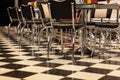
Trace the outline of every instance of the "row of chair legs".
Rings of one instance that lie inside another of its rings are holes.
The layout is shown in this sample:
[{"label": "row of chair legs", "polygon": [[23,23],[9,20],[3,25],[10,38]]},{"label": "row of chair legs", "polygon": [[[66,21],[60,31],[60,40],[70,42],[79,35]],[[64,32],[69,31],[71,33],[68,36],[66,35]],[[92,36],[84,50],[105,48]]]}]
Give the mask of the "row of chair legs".
[{"label": "row of chair legs", "polygon": [[[88,39],[92,42],[89,43],[90,47],[90,48],[92,51],[91,56],[93,55],[96,49],[97,40],[98,38],[98,54],[105,53],[104,50],[102,50],[102,48],[105,49],[107,45],[108,46],[109,44],[109,49],[111,49],[112,45],[112,32],[115,32],[117,36],[118,37],[113,40],[117,40],[117,44],[119,44],[119,36],[120,38],[119,34],[120,34],[118,30],[112,29],[114,30],[108,29],[94,28],[94,30],[92,29],[88,29],[90,30],[86,33],[90,35],[88,36],[84,35],[83,34],[82,36],[83,31],[82,33],[83,30],[80,30],[76,36],[76,32],[72,33],[74,32],[71,30],[66,30],[68,31],[72,31],[70,32],[69,32],[71,35],[68,34],[68,38],[70,36],[72,36],[71,40],[72,46],[72,59],[73,63],[75,63],[75,59],[74,57],[76,48],[75,50],[76,38],[77,37],[79,38],[77,39],[81,42],[79,42],[81,49],[82,50],[84,47],[82,46],[87,46],[85,41],[84,45],[82,42],[84,39],[83,38],[83,36],[85,37],[85,40],[86,39],[90,38]],[[30,35],[31,45],[33,46],[35,42],[35,41],[34,37],[36,32],[38,34],[37,36],[36,34],[38,42],[39,43],[35,43],[38,45],[38,49],[39,48],[41,40],[42,35],[43,37],[43,32],[46,30],[45,34],[46,32],[47,44],[47,57],[49,58],[51,47],[52,42],[51,44],[51,42],[53,37],[55,37],[55,33],[56,34],[54,30],[53,30],[51,26],[49,27],[45,27],[41,29],[42,28],[36,28],[36,26],[34,27],[33,25],[31,30],[32,30],[31,32],[33,33]],[[23,36],[24,30],[27,26],[28,25],[24,25],[20,23],[19,25],[18,23],[17,30],[17,35],[19,32],[20,38],[20,42],[21,42],[22,42],[22,38],[25,36]],[[61,53],[65,55],[64,52],[64,48],[65,46],[63,37],[66,37],[66,35],[64,36],[62,35],[66,32],[61,29],[60,31],[60,35]],[[10,34],[11,23],[8,27],[8,34]],[[82,54],[83,56],[84,54],[84,52],[81,51]],[[50,33],[52,34],[47,34]],[[82,39],[83,39],[83,40],[80,40]],[[22,44],[22,43],[19,43],[21,44]],[[34,55],[33,53],[32,55]],[[119,47],[118,48],[119,50]]]},{"label": "row of chair legs", "polygon": [[120,32],[118,28],[113,29],[109,28],[103,28],[95,27],[90,29],[89,30],[89,34],[88,32],[89,36],[88,34],[90,40],[89,43],[90,46],[89,46],[92,51],[91,56],[93,56],[95,52],[96,53],[98,54],[96,55],[100,55],[106,53],[106,51],[105,53],[106,49],[110,50],[114,48],[119,49],[119,43],[120,39],[119,41],[120,33],[118,32]]}]

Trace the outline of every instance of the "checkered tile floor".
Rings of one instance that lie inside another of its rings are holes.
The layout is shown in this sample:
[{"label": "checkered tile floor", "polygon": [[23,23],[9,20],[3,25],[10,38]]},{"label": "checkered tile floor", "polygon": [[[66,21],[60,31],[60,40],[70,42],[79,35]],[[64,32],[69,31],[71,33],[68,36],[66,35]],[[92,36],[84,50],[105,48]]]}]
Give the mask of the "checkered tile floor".
[{"label": "checkered tile floor", "polygon": [[[46,49],[43,45],[38,52],[37,48],[35,51],[36,46],[35,45],[32,50],[32,47],[26,42],[24,42],[24,46],[23,44],[21,48],[19,45],[19,42],[17,41],[17,37],[15,36],[8,37],[4,31],[3,32],[1,28],[0,30],[0,80],[120,80],[120,56],[118,55],[117,55],[113,57],[103,57],[97,56],[90,58],[86,56],[84,58],[79,55],[75,55],[76,60],[77,60],[76,64],[72,64],[71,58],[72,57],[68,55],[64,57],[65,56],[61,55],[51,54],[49,59],[47,59],[46,53]],[[114,53],[116,50],[111,51]],[[117,53],[120,53],[118,50]],[[31,54],[34,53],[33,55]],[[111,55],[113,54],[108,54]]]}]

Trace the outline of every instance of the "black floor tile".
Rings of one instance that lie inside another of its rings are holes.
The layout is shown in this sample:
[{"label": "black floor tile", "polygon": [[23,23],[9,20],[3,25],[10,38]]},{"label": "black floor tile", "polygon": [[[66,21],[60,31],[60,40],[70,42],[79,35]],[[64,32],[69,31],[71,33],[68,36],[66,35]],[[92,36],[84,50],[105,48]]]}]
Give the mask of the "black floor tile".
[{"label": "black floor tile", "polygon": [[63,65],[63,64],[54,63],[44,62],[45,63],[41,63],[34,66],[36,66],[49,67],[53,68]]},{"label": "black floor tile", "polygon": [[28,50],[32,48],[30,47],[22,46],[22,48],[25,48],[23,49]]},{"label": "black floor tile", "polygon": [[32,52],[34,53],[30,52],[27,54],[23,54],[26,56],[33,56],[38,57],[43,55],[44,54],[39,54]]},{"label": "black floor tile", "polygon": [[[72,60],[72,57],[66,55],[65,57],[58,58],[61,59],[68,60]],[[79,57],[74,57],[75,61],[76,60],[82,59]]]},{"label": "black floor tile", "polygon": [[[9,46],[8,45],[4,43],[0,43],[0,46],[3,48]],[[3,46],[4,46],[5,47],[3,47]]]},{"label": "black floor tile", "polygon": [[[78,61],[73,65],[83,66],[87,66],[88,67],[94,65],[95,63],[83,62]],[[68,63],[72,65],[74,64],[72,63]]]},{"label": "black floor tile", "polygon": [[103,74],[107,74],[113,70],[104,69],[94,68],[90,67],[88,68],[87,68],[81,71],[93,73],[96,73]]},{"label": "black floor tile", "polygon": [[6,54],[0,54],[0,57],[13,57],[18,55]]},{"label": "black floor tile", "polygon": [[58,69],[52,69],[44,72],[43,73],[56,75],[62,76],[66,76],[71,74],[75,72],[75,71],[62,70]]},{"label": "black floor tile", "polygon": [[116,69],[119,70],[120,70],[120,68]]},{"label": "black floor tile", "polygon": [[0,67],[4,68],[13,69],[19,69],[27,66],[27,65],[15,64],[6,64],[8,65],[4,65],[0,66]]},{"label": "black floor tile", "polygon": [[2,62],[6,62],[10,63],[14,62],[21,61],[21,59],[13,59],[8,58],[4,59],[1,59],[0,61]]},{"label": "black floor tile", "polygon": [[7,53],[14,52],[14,51],[2,50],[0,50],[0,53]]},{"label": "black floor tile", "polygon": [[0,45],[0,48],[1,50],[10,49],[10,48],[1,47],[4,45]]},{"label": "black floor tile", "polygon": [[108,56],[105,56],[102,54],[97,53],[96,56],[95,56],[91,58],[98,59],[108,59],[112,57]]},{"label": "black floor tile", "polygon": [[37,58],[33,58],[28,60],[40,61],[44,61],[45,63],[45,61],[54,60],[52,59],[48,58],[50,59],[46,58],[39,57]]},{"label": "black floor tile", "polygon": [[120,61],[114,61],[110,60],[106,60],[100,63],[108,64],[119,65],[120,65]]},{"label": "black floor tile", "polygon": [[32,51],[33,50],[25,49],[21,51],[23,52],[27,52],[31,53]]},{"label": "black floor tile", "polygon": [[18,78],[23,78],[36,74],[32,72],[19,71],[13,71],[6,73],[0,75],[5,76],[6,76]]},{"label": "black floor tile", "polygon": [[105,76],[100,79],[98,80],[120,80],[120,77],[110,76]]},{"label": "black floor tile", "polygon": [[5,44],[4,41],[0,41],[0,45]]}]

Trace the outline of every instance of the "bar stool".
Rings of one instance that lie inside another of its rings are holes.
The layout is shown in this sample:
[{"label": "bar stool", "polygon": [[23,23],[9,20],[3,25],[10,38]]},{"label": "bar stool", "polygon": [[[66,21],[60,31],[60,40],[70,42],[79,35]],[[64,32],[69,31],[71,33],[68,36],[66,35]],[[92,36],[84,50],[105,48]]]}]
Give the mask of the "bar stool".
[{"label": "bar stool", "polygon": [[22,25],[22,21],[23,22],[21,18],[21,15],[19,13],[18,8],[14,7],[8,7],[7,9],[10,20],[10,22],[8,26],[8,34],[10,34],[10,30],[13,26],[16,27],[17,31],[17,35],[19,32],[19,30]]},{"label": "bar stool", "polygon": [[[96,22],[95,25],[95,29],[97,33],[99,29],[100,32],[99,39],[99,54],[101,54],[101,37],[104,37],[105,42],[104,42],[103,46],[105,49],[105,46],[107,42],[106,43],[107,39],[109,42],[108,42],[110,46],[110,50],[111,48],[111,41],[112,37],[111,32],[114,31],[117,33],[118,33],[117,30],[117,29],[119,26],[118,18],[119,14],[119,8],[118,4],[107,4],[105,5],[98,5],[98,9],[101,9],[99,8],[103,9],[107,9],[108,12],[110,12],[108,10],[113,10],[111,11],[115,10],[116,12],[116,14],[113,14],[117,17],[115,18],[117,19],[113,20],[108,19],[107,21],[102,18],[101,17],[101,22]],[[109,39],[106,38],[110,37],[109,38]],[[104,53],[103,51],[102,53]]]},{"label": "bar stool", "polygon": [[[76,19],[76,12],[75,1],[73,0],[67,0],[59,1],[53,0],[49,0],[48,6],[49,4],[50,19],[50,23],[52,27],[53,31],[53,34],[55,29],[59,29],[61,33],[61,47],[62,51],[61,52],[64,56],[64,46],[63,46],[64,44],[63,37],[62,35],[64,30],[71,30],[71,33],[70,33],[72,41],[71,44],[72,42],[72,54],[71,52],[72,56],[72,60],[74,64],[75,62],[74,56],[75,54],[75,43],[76,33],[81,29],[82,31],[83,25],[79,23],[79,19]],[[49,34],[48,39],[48,58],[49,56],[50,44],[52,36],[53,35]]]}]

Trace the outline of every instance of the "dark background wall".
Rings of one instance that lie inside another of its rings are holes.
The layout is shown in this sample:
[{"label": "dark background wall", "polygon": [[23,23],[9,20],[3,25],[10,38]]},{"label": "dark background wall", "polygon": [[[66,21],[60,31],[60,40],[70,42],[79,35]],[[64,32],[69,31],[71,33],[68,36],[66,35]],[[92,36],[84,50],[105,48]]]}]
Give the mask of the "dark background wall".
[{"label": "dark background wall", "polygon": [[6,9],[7,9],[8,6],[14,6],[14,0],[0,0],[0,25],[7,25],[9,22],[8,14]]},{"label": "dark background wall", "polygon": [[[13,7],[14,5],[14,0],[0,0],[0,26],[3,26],[8,25],[10,21],[9,22],[8,12],[7,14],[7,9],[9,6]],[[34,1],[32,0],[19,0],[19,7],[21,4],[25,4],[30,1]]]},{"label": "dark background wall", "polygon": [[22,4],[28,4],[26,3],[30,2],[35,0],[21,0]]}]

